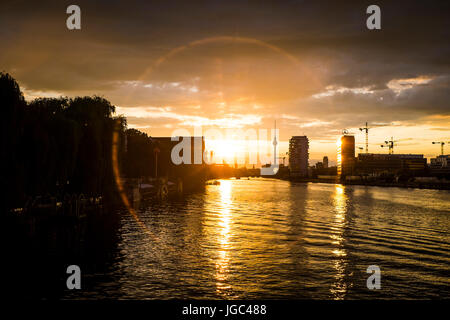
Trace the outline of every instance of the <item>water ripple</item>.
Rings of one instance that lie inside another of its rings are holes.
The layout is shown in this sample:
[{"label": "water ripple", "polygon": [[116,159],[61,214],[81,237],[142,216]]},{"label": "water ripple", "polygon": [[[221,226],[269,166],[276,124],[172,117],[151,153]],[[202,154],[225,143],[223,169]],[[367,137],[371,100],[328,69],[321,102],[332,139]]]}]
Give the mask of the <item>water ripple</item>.
[{"label": "water ripple", "polygon": [[[139,211],[139,216],[157,240],[149,238],[129,215],[124,214],[119,232],[120,237],[116,257],[105,275],[89,275],[97,285],[82,293],[82,297],[107,297],[143,299],[192,298],[206,299],[303,298],[338,299],[379,298],[450,298],[450,247],[449,243],[450,211],[449,191],[405,189],[319,184],[297,184],[279,180],[255,179],[251,180],[222,180],[220,186],[209,185],[204,193],[191,195],[182,200],[151,205]],[[382,273],[382,290],[369,291],[366,286],[368,265],[379,265]]]}]

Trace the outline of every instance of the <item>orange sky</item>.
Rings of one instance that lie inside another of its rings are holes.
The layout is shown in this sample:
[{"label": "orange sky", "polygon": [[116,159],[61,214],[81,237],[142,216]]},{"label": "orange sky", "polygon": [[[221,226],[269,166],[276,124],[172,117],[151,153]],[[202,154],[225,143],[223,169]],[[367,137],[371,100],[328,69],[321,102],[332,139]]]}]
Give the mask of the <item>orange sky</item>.
[{"label": "orange sky", "polygon": [[[194,127],[201,126],[203,130],[216,129],[224,132],[228,129],[272,129],[276,120],[280,133],[280,157],[287,151],[287,140],[294,135],[307,135],[310,140],[311,164],[328,154],[331,161],[336,159],[336,141],[344,128],[353,133],[358,146],[364,146],[365,135],[357,129],[367,123],[375,128],[370,130],[370,152],[385,152],[379,145],[391,137],[399,141],[395,153],[423,153],[427,158],[438,155],[441,149],[431,141],[450,141],[450,74],[447,17],[438,4],[403,3],[393,2],[383,5],[382,30],[370,31],[365,27],[365,7],[362,3],[310,2],[246,3],[230,1],[202,4],[180,2],[178,6],[133,0],[128,3],[110,3],[78,1],[83,13],[81,30],[68,32],[60,6],[48,1],[32,4],[17,2],[0,5],[0,40],[3,44],[0,56],[1,68],[17,79],[27,99],[56,96],[101,95],[117,106],[117,113],[127,116],[129,126],[144,131],[153,136],[170,136],[176,128],[193,132]],[[228,154],[238,150],[241,143],[222,142]]]}]

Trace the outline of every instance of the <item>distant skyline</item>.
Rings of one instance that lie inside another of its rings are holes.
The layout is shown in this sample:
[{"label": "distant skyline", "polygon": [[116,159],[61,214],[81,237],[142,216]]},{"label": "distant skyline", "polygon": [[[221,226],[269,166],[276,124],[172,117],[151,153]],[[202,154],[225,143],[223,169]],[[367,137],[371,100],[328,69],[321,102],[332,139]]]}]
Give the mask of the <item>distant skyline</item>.
[{"label": "distant skyline", "polygon": [[[174,129],[184,128],[193,132],[193,126],[202,125],[204,129],[249,128],[271,129],[275,118],[280,129],[280,153],[286,152],[289,138],[295,135],[307,135],[310,142],[310,158],[313,163],[327,154],[331,162],[336,160],[336,142],[343,129],[355,134],[356,145],[364,148],[365,134],[357,129],[367,122],[374,127],[369,133],[369,152],[388,153],[380,145],[392,136],[399,141],[394,153],[422,153],[428,158],[440,155],[440,146],[432,145],[432,141],[450,141],[450,44],[450,25],[447,17],[450,6],[447,2],[378,1],[382,14],[382,30],[367,30],[365,9],[372,3],[365,1],[288,1],[266,2],[214,1],[167,1],[155,3],[136,1],[120,3],[108,1],[77,1],[82,13],[82,29],[74,31],[67,30],[65,9],[70,3],[3,1],[0,5],[0,69],[9,73],[18,81],[28,100],[39,97],[90,95],[101,95],[117,106],[117,113],[128,117],[128,125],[154,136],[170,136]],[[450,154],[450,146],[446,146],[446,153]]]}]

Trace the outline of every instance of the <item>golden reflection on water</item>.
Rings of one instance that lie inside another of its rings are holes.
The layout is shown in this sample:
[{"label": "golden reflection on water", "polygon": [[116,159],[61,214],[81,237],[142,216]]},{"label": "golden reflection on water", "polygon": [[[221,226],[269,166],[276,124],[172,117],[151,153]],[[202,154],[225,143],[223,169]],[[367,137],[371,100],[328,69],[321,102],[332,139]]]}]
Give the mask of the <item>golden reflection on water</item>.
[{"label": "golden reflection on water", "polygon": [[[406,297],[427,298],[440,297],[448,279],[441,270],[447,270],[450,262],[448,255],[448,210],[436,211],[434,206],[426,206],[427,201],[444,203],[449,195],[443,191],[433,191],[397,189],[396,199],[402,199],[402,203],[392,202],[391,189],[323,184],[292,184],[286,181],[256,179],[221,180],[221,184],[207,186],[204,193],[190,196],[183,202],[154,203],[138,212],[152,233],[158,235],[159,242],[141,234],[134,220],[124,215],[119,232],[113,262],[103,261],[108,267],[107,274],[90,274],[96,282],[90,291],[83,290],[83,298],[103,297],[133,299],[185,299],[203,297],[209,299],[271,299],[275,298],[368,299],[383,297],[402,298]],[[364,276],[365,270],[364,261],[391,264],[394,278],[402,282],[385,284],[382,295],[376,296],[366,288]],[[409,197],[425,203],[411,212],[416,202],[403,204]],[[418,288],[408,285],[412,277],[425,286]],[[418,239],[424,242],[423,254],[417,254]],[[173,247],[174,253],[167,254],[165,247]],[[409,270],[411,276],[403,277],[402,270]],[[370,234],[372,226],[377,228],[377,233]],[[371,236],[370,241],[360,240],[365,236]],[[72,293],[69,298],[82,298]],[[376,200],[371,196],[374,192],[378,192]],[[403,250],[403,255],[399,256],[398,249]],[[392,244],[397,248],[391,252]]]},{"label": "golden reflection on water", "polygon": [[231,211],[232,199],[232,181],[226,180],[222,180],[219,188],[220,198],[220,207],[218,208],[219,216],[218,227],[219,225],[218,241],[219,243],[218,258],[216,262],[216,272],[215,276],[216,280],[216,290],[218,293],[225,294],[232,288],[227,282],[229,274],[229,260],[230,262],[229,251],[231,248],[229,240],[230,236]]},{"label": "golden reflection on water", "polygon": [[341,185],[335,185],[335,191],[333,195],[334,214],[333,225],[331,228],[331,233],[330,237],[332,240],[333,248],[332,253],[335,257],[333,264],[335,270],[334,281],[330,290],[331,293],[335,300],[339,300],[344,299],[350,286],[345,279],[347,266],[347,252],[343,245],[344,245],[344,233],[346,221],[346,215],[348,211],[348,197],[345,192],[345,186]]}]

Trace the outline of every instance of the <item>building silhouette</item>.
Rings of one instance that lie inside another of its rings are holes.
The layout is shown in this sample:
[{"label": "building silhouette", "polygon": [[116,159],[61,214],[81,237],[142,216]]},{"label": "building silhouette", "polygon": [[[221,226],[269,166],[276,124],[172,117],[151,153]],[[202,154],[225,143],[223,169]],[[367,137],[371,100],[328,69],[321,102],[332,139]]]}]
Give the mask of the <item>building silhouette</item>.
[{"label": "building silhouette", "polygon": [[323,168],[328,168],[329,164],[327,155],[326,157],[325,155],[323,158],[323,163],[322,161],[323,165]]},{"label": "building silhouette", "polygon": [[435,158],[431,158],[430,161],[430,170],[432,175],[437,176],[441,176],[450,177],[450,155],[440,155]]},{"label": "building silhouette", "polygon": [[[172,137],[151,137],[154,148],[154,162],[155,168],[152,168],[153,176],[155,177],[168,179],[170,181],[175,181],[178,179],[182,180],[184,190],[190,190],[201,186],[206,179],[206,163],[204,158],[205,152],[205,138],[202,136],[195,136],[191,137],[178,137],[178,141],[172,139]],[[172,152],[174,147],[182,141],[186,141],[190,148],[186,150],[184,149],[179,152],[179,157],[183,159],[183,162],[179,164],[174,164],[172,157]],[[184,155],[184,151],[188,152],[190,154]],[[187,161],[184,162],[185,157]]]},{"label": "building silhouette", "polygon": [[427,165],[427,161],[422,154],[382,154],[362,153],[357,156],[356,167],[357,174],[370,175],[377,175],[385,173],[398,174],[401,172],[422,173],[426,170]]},{"label": "building silhouette", "polygon": [[348,175],[352,175],[354,173],[355,163],[355,138],[353,135],[345,134],[338,140],[337,161],[337,173],[339,177],[344,177]]},{"label": "building silhouette", "polygon": [[289,163],[290,175],[294,177],[308,177],[309,150],[309,139],[305,136],[293,136],[289,142]]}]

